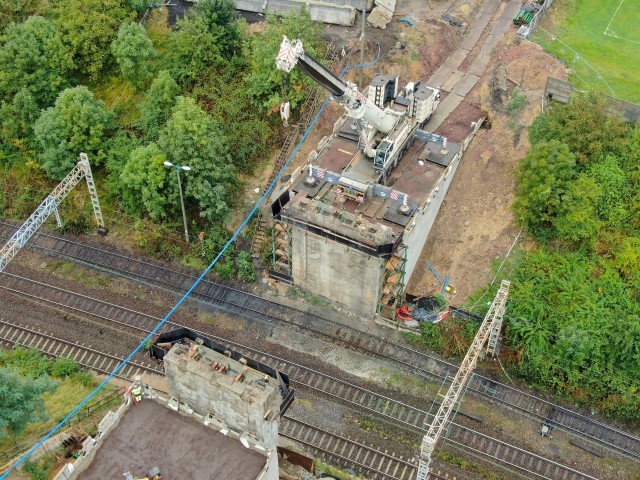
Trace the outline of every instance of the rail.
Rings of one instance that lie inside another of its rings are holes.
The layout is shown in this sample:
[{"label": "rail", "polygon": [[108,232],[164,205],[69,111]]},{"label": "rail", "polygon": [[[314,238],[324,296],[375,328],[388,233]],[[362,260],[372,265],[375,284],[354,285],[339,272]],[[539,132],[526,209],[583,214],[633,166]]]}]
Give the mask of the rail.
[{"label": "rail", "polygon": [[[444,378],[451,377],[458,366],[410,348],[354,329],[313,314],[281,305],[277,303],[237,289],[205,280],[194,293],[194,297],[217,306],[226,311],[252,319],[285,322],[314,335],[325,337],[334,342],[358,348],[368,353],[395,361],[416,373],[440,382]],[[495,379],[476,374],[472,378],[469,391],[479,396],[535,419],[541,420],[578,437],[589,440],[599,447],[603,447],[640,460],[640,438],[600,422],[592,418],[502,383]],[[36,247],[110,273],[120,275],[160,287],[172,292],[181,291],[193,282],[193,274],[186,270],[179,271],[164,265],[123,255],[115,251],[88,246],[68,239],[39,232],[34,238],[33,243]],[[0,221],[0,236],[6,236],[16,227],[4,221]]]},{"label": "rail", "polygon": [[[328,396],[353,407],[357,410],[381,417],[401,427],[417,433],[424,433],[425,418],[430,414],[423,410],[397,400],[363,388],[332,376],[261,351],[208,333],[193,330],[194,334],[215,340],[240,354],[287,373],[298,388]],[[539,456],[456,423],[452,423],[449,433],[452,442],[488,456],[491,460],[540,478],[546,478],[580,480],[592,480],[593,477]],[[147,332],[141,325],[150,326],[155,324],[153,317],[107,302],[77,294],[51,286],[46,287],[55,292],[64,292],[66,298],[71,301],[75,294],[85,306],[85,311],[73,306],[74,311],[108,320],[119,325]],[[168,323],[166,328],[175,329],[182,328],[180,324]],[[41,288],[46,285],[39,282],[32,281],[31,285]],[[37,300],[46,302],[51,300],[41,296]],[[480,420],[475,417],[466,415],[474,420]],[[460,438],[464,438],[464,443],[460,443]],[[113,316],[119,320],[110,320]],[[552,475],[547,478],[541,475]],[[60,302],[54,301],[56,306]]]}]

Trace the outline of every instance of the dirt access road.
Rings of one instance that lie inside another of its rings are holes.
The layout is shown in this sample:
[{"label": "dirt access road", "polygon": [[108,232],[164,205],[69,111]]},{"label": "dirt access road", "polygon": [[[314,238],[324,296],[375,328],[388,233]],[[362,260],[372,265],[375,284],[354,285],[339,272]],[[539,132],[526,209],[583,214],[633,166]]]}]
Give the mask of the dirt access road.
[{"label": "dirt access road", "polygon": [[[448,275],[459,293],[448,302],[460,306],[476,291],[485,287],[492,279],[492,263],[506,256],[518,232],[510,209],[514,196],[514,169],[529,147],[525,129],[540,112],[542,95],[547,76],[566,79],[567,71],[558,60],[546,54],[535,44],[517,39],[510,17],[520,2],[493,0],[487,1],[473,0],[452,10],[452,14],[466,22],[465,32],[442,20],[442,14],[455,2],[426,2],[422,0],[407,0],[398,3],[393,21],[383,31],[367,25],[365,62],[373,61],[380,51],[380,60],[363,71],[364,85],[377,73],[392,73],[404,81],[420,79],[434,82],[444,93],[440,108],[445,115],[433,115],[440,120],[430,125],[437,133],[447,136],[450,141],[459,142],[470,132],[472,123],[486,114],[492,129],[481,129],[465,154],[434,225],[407,289],[413,296],[436,293],[441,289],[426,263],[431,263],[442,278]],[[359,22],[356,26],[349,28],[325,26],[325,38],[334,42],[340,51],[344,45],[347,56],[333,70],[340,71],[348,61],[358,64]],[[323,136],[328,135],[343,110],[331,102],[294,160],[292,167],[304,164],[309,153]],[[508,107],[515,95],[524,95],[525,103],[520,111],[510,114]],[[359,70],[349,70],[345,76],[348,80],[359,83]],[[397,20],[403,17],[412,19],[413,27]]]},{"label": "dirt access road", "polygon": [[[462,305],[471,294],[487,285],[493,278],[491,266],[494,261],[505,257],[519,232],[510,209],[514,196],[514,171],[519,159],[523,157],[529,145],[525,129],[540,112],[542,95],[547,76],[566,79],[567,71],[559,61],[543,52],[537,45],[517,40],[511,21],[513,11],[519,7],[519,2],[507,1],[471,2],[454,11],[454,16],[464,18],[468,24],[464,35],[442,21],[438,10],[423,12],[414,27],[431,33],[431,42],[417,47],[422,54],[418,60],[429,74],[430,84],[443,89],[445,97],[441,105],[458,104],[439,122],[428,125],[453,141],[461,141],[480,114],[486,115],[491,125],[491,130],[481,129],[465,154],[443,204],[406,291],[416,296],[439,292],[440,286],[426,264],[430,262],[442,278],[448,275],[458,291],[457,296],[447,299],[454,305]],[[521,111],[510,114],[507,107],[516,95],[525,95],[525,104]],[[455,30],[455,48],[446,49],[452,42],[451,30]],[[435,62],[433,48],[442,53]],[[404,34],[411,41],[414,35]]]}]

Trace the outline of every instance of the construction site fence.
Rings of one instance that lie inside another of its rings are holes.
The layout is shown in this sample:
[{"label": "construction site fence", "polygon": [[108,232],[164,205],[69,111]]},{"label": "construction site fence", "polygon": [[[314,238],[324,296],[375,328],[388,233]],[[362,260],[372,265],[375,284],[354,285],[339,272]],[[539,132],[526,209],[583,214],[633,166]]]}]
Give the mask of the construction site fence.
[{"label": "construction site fence", "polygon": [[[123,389],[120,389],[99,400],[88,405],[68,420],[65,426],[65,430],[77,426],[103,412],[109,407],[115,404],[122,402]],[[0,452],[0,474],[8,470],[12,464],[14,459],[18,458],[25,453],[41,438],[50,430],[47,428],[40,433],[29,438],[11,447]],[[44,455],[51,450],[56,449],[61,442],[56,442],[53,446],[44,444],[40,447]]]},{"label": "construction site fence", "polygon": [[528,40],[545,17],[548,10],[553,3],[553,0],[545,0],[540,9],[534,16],[530,23],[527,25],[523,25],[518,29],[517,34],[518,37],[523,39]]}]

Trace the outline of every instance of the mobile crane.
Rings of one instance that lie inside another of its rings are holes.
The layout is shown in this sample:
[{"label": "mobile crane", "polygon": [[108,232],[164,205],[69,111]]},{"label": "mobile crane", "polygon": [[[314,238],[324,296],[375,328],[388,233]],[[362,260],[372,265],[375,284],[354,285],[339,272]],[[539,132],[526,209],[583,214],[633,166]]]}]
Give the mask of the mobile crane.
[{"label": "mobile crane", "polygon": [[[373,159],[374,181],[379,184],[384,184],[403,153],[411,144],[416,136],[442,142],[442,138],[419,130],[424,126],[439,103],[440,97],[439,90],[417,82],[410,82],[398,92],[398,76],[376,74],[369,86],[367,96],[359,92],[356,85],[342,80],[324,67],[305,51],[300,40],[289,40],[285,35],[276,62],[276,67],[288,73],[296,66],[308,76],[331,93],[332,98],[342,105],[358,130],[358,140],[365,155]],[[359,190],[351,193],[366,198],[369,194],[370,187],[349,177],[344,173],[339,185],[347,190]]]}]

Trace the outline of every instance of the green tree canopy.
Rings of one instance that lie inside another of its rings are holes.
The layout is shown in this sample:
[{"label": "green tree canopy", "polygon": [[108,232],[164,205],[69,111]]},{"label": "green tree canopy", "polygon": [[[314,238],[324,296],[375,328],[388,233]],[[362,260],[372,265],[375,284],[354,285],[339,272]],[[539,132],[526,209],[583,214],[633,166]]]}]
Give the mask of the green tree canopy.
[{"label": "green tree canopy", "polygon": [[240,42],[241,36],[235,12],[235,6],[231,0],[202,0],[184,17],[177,22],[178,30],[172,34],[170,44],[170,60],[175,78],[182,84],[188,84],[194,82],[207,71],[217,70],[225,66],[227,61],[240,51]]},{"label": "green tree canopy", "polygon": [[238,182],[231,164],[227,141],[221,132],[219,125],[190,98],[179,96],[170,118],[160,135],[158,144],[169,160],[175,164],[191,166],[191,170],[183,176],[186,195],[197,200],[201,216],[213,222],[220,222],[227,218],[231,206],[234,202],[234,196]]},{"label": "green tree canopy", "polygon": [[131,153],[130,158],[120,175],[123,206],[132,214],[148,214],[151,219],[159,219],[166,216],[167,206],[175,205],[177,198],[173,179],[167,177],[174,173],[162,164],[167,158],[154,142],[144,147],[139,147]]},{"label": "green tree canopy", "polygon": [[533,145],[542,142],[556,140],[566,144],[576,157],[578,163],[582,165],[592,161],[596,161],[606,154],[617,154],[624,146],[630,130],[630,125],[617,116],[607,114],[607,104],[600,95],[592,94],[577,97],[568,105],[556,105],[551,109],[536,118],[529,130],[529,137]]},{"label": "green tree canopy", "polygon": [[577,174],[575,167],[575,158],[567,146],[556,140],[537,144],[529,150],[518,166],[516,173],[516,199],[513,206],[518,221],[532,234],[540,239],[548,239],[555,233],[553,228],[555,219],[562,208],[563,200]]},{"label": "green tree canopy", "polygon": [[640,211],[640,128],[622,122],[608,107],[593,96],[575,99],[568,105],[554,105],[536,120],[530,131],[533,146],[516,170],[516,197],[514,208],[518,221],[537,238],[546,241],[541,245],[529,245],[526,250],[515,255],[509,267],[512,286],[509,296],[507,337],[510,343],[522,356],[515,371],[531,382],[571,397],[573,401],[589,404],[603,412],[633,419],[640,419],[640,386],[637,380],[640,374],[640,224],[636,216]]},{"label": "green tree canopy", "polygon": [[156,139],[170,115],[171,111],[175,104],[177,95],[181,90],[169,72],[165,70],[160,72],[147,91],[143,101],[140,106],[140,125],[145,132],[148,139]]},{"label": "green tree canopy", "polygon": [[275,67],[275,62],[284,34],[290,39],[298,39],[302,40],[306,52],[315,56],[320,42],[320,28],[318,24],[312,21],[309,14],[304,10],[297,14],[291,14],[280,17],[268,15],[265,29],[263,33],[252,36],[249,47],[249,56],[250,66],[247,80],[248,92],[254,100],[254,105],[264,112],[276,112],[283,101],[289,101],[293,109],[307,96],[308,88],[316,84],[297,68],[288,73],[282,72]]},{"label": "green tree canopy", "polygon": [[70,47],[76,64],[82,74],[88,75],[91,79],[96,80],[111,67],[113,59],[110,52],[110,45],[116,37],[120,25],[125,21],[133,18],[132,13],[123,0],[60,0],[51,4],[53,13],[56,18],[65,43]]},{"label": "green tree canopy", "polygon": [[10,159],[14,154],[29,149],[32,142],[32,131],[33,125],[40,113],[40,111],[31,93],[26,89],[21,89],[14,97],[12,103],[0,103],[0,116],[3,120],[0,124],[0,149],[4,154],[5,158]]},{"label": "green tree canopy", "polygon": [[43,112],[36,122],[34,129],[40,152],[38,158],[47,174],[54,179],[62,179],[78,161],[78,154],[83,151],[89,156],[89,160],[95,165],[100,164],[106,158],[106,140],[109,132],[113,127],[113,115],[105,110],[104,102],[95,99],[93,94],[87,87],[82,86],[64,90],[59,96],[53,106]]},{"label": "green tree canopy", "polygon": [[20,23],[27,18],[27,16],[33,12],[38,3],[38,0],[0,0],[0,35],[13,24]]},{"label": "green tree canopy", "polygon": [[244,79],[246,72],[239,63],[236,70],[228,69],[221,74],[214,74],[201,78],[201,84],[191,92],[198,102],[213,118],[217,119],[229,143],[233,163],[239,172],[249,173],[269,155],[270,149],[277,141],[278,137],[275,133],[276,129],[280,124],[279,117],[276,122],[264,115],[256,115],[256,111],[251,98],[247,93],[247,85]]},{"label": "green tree canopy", "polygon": [[588,174],[598,184],[602,191],[597,204],[597,210],[602,220],[611,226],[622,226],[629,215],[627,206],[631,188],[626,175],[620,166],[617,158],[611,155],[608,155],[591,164],[588,169]]},{"label": "green tree canopy", "polygon": [[591,242],[595,240],[601,227],[601,223],[596,206],[602,194],[602,189],[597,182],[585,174],[581,174],[575,181],[570,182],[558,208],[558,214],[552,221],[559,238],[572,242],[583,241]]},{"label": "green tree canopy", "polygon": [[156,53],[144,27],[135,22],[129,22],[123,24],[119,29],[117,37],[112,43],[111,48],[113,54],[120,68],[123,78],[129,82],[134,88],[139,89],[144,86],[149,76],[148,65],[148,60],[156,56]]},{"label": "green tree canopy", "polygon": [[192,14],[202,18],[209,31],[217,36],[223,57],[229,59],[240,52],[242,44],[242,38],[241,31],[238,24],[238,16],[236,10],[236,6],[234,0],[202,0],[195,4]]},{"label": "green tree canopy", "polygon": [[70,55],[63,44],[60,36],[53,23],[40,16],[33,16],[23,23],[9,28],[3,45],[0,51],[0,100],[8,103],[12,103],[16,94],[21,91],[28,92],[39,108],[51,105],[59,92],[69,85],[68,75],[73,67]]},{"label": "green tree canopy", "polygon": [[22,432],[28,424],[46,419],[44,403],[42,399],[42,394],[55,391],[58,385],[47,376],[35,378],[21,376],[7,368],[0,368],[0,438],[4,438],[9,434],[16,434]]},{"label": "green tree canopy", "polygon": [[156,3],[156,0],[128,0],[128,4],[130,8],[140,13],[142,13],[146,11],[152,4]]}]

